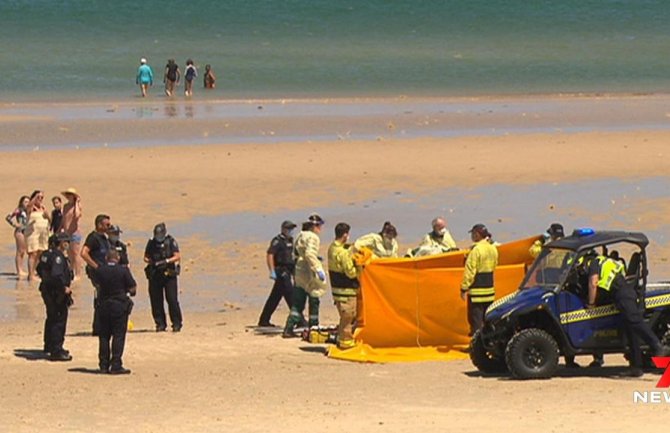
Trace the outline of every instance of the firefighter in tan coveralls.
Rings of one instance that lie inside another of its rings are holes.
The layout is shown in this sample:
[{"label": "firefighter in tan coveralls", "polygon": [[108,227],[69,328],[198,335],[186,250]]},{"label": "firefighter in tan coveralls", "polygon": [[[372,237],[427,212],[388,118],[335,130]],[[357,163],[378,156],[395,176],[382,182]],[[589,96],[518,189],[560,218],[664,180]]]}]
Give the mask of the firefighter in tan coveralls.
[{"label": "firefighter in tan coveralls", "polygon": [[293,331],[296,325],[302,321],[302,311],[308,302],[308,326],[315,326],[319,325],[319,313],[320,297],[326,292],[326,275],[319,256],[320,240],[318,236],[325,221],[317,214],[313,214],[308,217],[308,221],[303,223],[302,230],[294,240],[294,255],[296,259],[295,270],[295,285],[293,293],[293,300],[291,310],[287,319],[282,336],[286,338],[294,337]]},{"label": "firefighter in tan coveralls", "polygon": [[470,327],[470,336],[483,326],[485,311],[495,299],[494,272],[498,262],[498,250],[490,241],[491,236],[484,224],[477,224],[470,230],[472,242],[475,242],[466,259],[463,279],[461,285],[461,298],[468,302],[468,320]]},{"label": "firefighter in tan coveralls", "polygon": [[397,258],[398,256],[397,230],[391,223],[386,221],[380,233],[370,233],[357,239],[354,244],[354,249],[359,252],[362,248],[366,248],[372,251],[374,258]]},{"label": "firefighter in tan coveralls", "polygon": [[328,268],[332,289],[332,293],[340,318],[338,329],[337,347],[341,349],[348,349],[355,345],[353,334],[353,323],[356,318],[357,308],[357,298],[359,287],[359,283],[357,279],[357,270],[354,264],[351,248],[347,243],[349,238],[350,226],[345,223],[338,223],[335,228],[335,239],[328,248]]}]

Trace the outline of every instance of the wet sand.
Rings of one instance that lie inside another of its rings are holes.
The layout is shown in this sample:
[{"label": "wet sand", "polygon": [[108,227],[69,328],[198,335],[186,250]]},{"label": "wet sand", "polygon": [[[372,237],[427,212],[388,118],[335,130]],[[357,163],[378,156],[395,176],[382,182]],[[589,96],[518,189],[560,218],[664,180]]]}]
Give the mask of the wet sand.
[{"label": "wet sand", "polygon": [[[359,365],[327,360],[320,347],[256,334],[251,330],[271,285],[263,262],[267,243],[285,217],[299,220],[314,209],[328,221],[322,242],[325,250],[336,221],[349,220],[357,235],[377,229],[388,218],[399,227],[401,251],[414,245],[437,213],[446,215],[455,238],[465,247],[468,227],[484,221],[501,242],[538,233],[556,219],[570,227],[580,225],[645,231],[652,237],[652,279],[670,277],[665,193],[667,186],[669,128],[664,97],[632,97],[549,98],[542,100],[352,101],[320,111],[326,102],[249,101],[247,113],[232,113],[245,104],[196,104],[191,119],[183,102],[154,101],[118,107],[112,112],[81,114],[79,106],[22,107],[22,113],[0,106],[3,189],[0,205],[9,213],[20,195],[41,187],[48,197],[72,185],[82,193],[85,232],[91,231],[94,215],[105,211],[123,228],[140,288],[133,318],[137,331],[129,334],[125,362],[134,374],[120,379],[95,375],[97,342],[89,336],[91,288],[87,281],[77,282],[66,344],[76,359],[67,365],[27,360],[41,347],[43,308],[36,285],[0,276],[0,360],[2,389],[0,423],[15,432],[59,427],[68,432],[97,430],[178,431],[342,431],[353,418],[355,430],[405,431],[419,426],[427,432],[509,425],[519,432],[534,431],[539,423],[554,430],[575,431],[599,418],[596,431],[633,426],[642,415],[648,427],[661,426],[663,406],[633,405],[632,390],[653,390],[658,376],[647,375],[640,382],[615,379],[624,359],[608,356],[606,371],[581,370],[575,378],[566,370],[555,380],[524,383],[478,376],[468,361],[388,365]],[[185,266],[180,285],[186,325],[182,334],[153,334],[141,264],[143,247],[155,222],[166,221],[182,246]],[[12,272],[13,238],[9,227],[0,233],[2,273]],[[334,323],[337,314],[328,297],[323,301],[323,323]],[[282,323],[288,311],[281,305],[272,322]],[[108,408],[114,398],[124,414],[116,417]],[[133,112],[156,113],[150,118],[130,118]],[[90,104],[82,112],[102,110],[102,106]],[[58,399],[69,402],[63,409],[51,402]],[[278,109],[290,105],[288,114]]]}]

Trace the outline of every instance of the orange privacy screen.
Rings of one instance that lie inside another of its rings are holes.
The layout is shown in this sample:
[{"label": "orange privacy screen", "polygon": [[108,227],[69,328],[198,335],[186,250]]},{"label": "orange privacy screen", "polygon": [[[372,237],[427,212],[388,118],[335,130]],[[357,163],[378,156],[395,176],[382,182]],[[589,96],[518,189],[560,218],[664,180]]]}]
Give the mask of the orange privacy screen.
[{"label": "orange privacy screen", "polygon": [[[366,266],[360,278],[361,288],[358,310],[358,327],[355,334],[357,346],[342,352],[333,346],[328,352],[331,358],[368,362],[384,362],[447,359],[459,359],[466,356],[451,349],[464,349],[469,343],[466,304],[460,297],[460,288],[466,251],[459,251],[420,258],[386,259],[375,260]],[[494,274],[497,299],[517,289],[525,273],[525,267],[534,261],[528,251],[536,237],[499,245],[499,264]]]}]

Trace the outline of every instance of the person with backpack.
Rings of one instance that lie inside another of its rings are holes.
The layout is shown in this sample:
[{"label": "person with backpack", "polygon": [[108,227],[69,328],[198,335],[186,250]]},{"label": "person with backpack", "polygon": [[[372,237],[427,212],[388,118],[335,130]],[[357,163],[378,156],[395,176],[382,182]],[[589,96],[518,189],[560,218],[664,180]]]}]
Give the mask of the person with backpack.
[{"label": "person with backpack", "polygon": [[186,62],[186,67],[184,76],[185,80],[185,96],[192,96],[193,92],[193,83],[194,79],[198,76],[197,69],[194,65],[193,59],[188,59]]},{"label": "person with backpack", "polygon": [[180,272],[180,261],[181,257],[178,244],[174,238],[167,234],[165,223],[159,223],[154,227],[153,236],[148,242],[145,249],[144,260],[147,264],[145,271],[149,286],[149,292],[152,314],[157,332],[167,331],[167,324],[163,300],[167,301],[169,314],[173,332],[179,332],[182,328],[182,315],[178,299],[178,283],[177,278]]}]

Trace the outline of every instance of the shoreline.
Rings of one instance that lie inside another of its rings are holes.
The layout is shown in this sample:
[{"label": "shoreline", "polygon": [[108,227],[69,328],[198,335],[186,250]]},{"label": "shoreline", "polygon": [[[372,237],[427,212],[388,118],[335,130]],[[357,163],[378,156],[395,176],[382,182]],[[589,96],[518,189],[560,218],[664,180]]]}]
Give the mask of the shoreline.
[{"label": "shoreline", "polygon": [[[523,93],[471,94],[456,95],[450,94],[406,94],[401,92],[381,95],[372,94],[368,95],[292,95],[265,97],[252,96],[246,97],[235,96],[228,98],[224,96],[212,95],[202,98],[198,97],[210,93],[201,88],[199,93],[189,99],[180,94],[172,98],[166,97],[162,91],[155,90],[156,94],[145,98],[138,96],[127,98],[103,98],[49,99],[39,100],[28,99],[6,100],[0,99],[0,109],[11,107],[50,106],[70,105],[74,106],[117,105],[134,105],[158,102],[178,101],[197,103],[229,104],[280,103],[353,102],[386,103],[392,101],[436,102],[493,101],[536,100],[573,99],[618,99],[651,98],[670,98],[670,91],[640,92],[633,91],[627,92],[584,92],[580,91],[570,92]],[[224,90],[217,88],[217,92]]]}]

